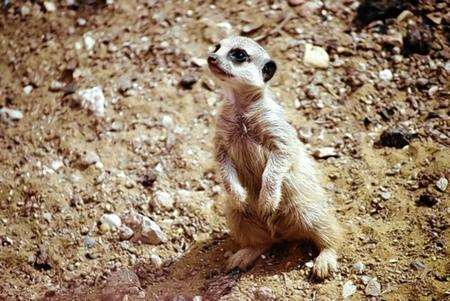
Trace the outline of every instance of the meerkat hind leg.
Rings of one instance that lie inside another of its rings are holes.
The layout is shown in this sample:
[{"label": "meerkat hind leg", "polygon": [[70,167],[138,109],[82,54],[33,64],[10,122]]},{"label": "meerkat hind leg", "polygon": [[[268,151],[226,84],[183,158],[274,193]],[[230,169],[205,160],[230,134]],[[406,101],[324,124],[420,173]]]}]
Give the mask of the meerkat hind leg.
[{"label": "meerkat hind leg", "polygon": [[315,260],[313,267],[313,275],[318,278],[321,279],[328,277],[331,273],[332,272],[336,272],[338,268],[337,259],[337,255],[334,249],[330,248],[326,248],[321,250],[321,251]]},{"label": "meerkat hind leg", "polygon": [[227,270],[230,271],[238,267],[240,270],[246,270],[257,260],[259,256],[266,252],[270,247],[268,244],[263,246],[256,246],[248,247],[241,249],[235,253],[228,259]]}]

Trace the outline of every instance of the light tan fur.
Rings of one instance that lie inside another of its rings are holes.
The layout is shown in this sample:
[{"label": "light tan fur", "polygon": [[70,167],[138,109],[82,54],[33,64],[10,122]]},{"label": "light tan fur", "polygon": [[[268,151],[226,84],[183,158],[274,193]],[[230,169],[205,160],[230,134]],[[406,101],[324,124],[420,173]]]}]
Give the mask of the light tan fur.
[{"label": "light tan fur", "polygon": [[[224,103],[217,120],[217,130],[215,140],[216,157],[225,188],[229,195],[226,212],[227,219],[232,235],[242,249],[232,255],[228,262],[228,269],[238,268],[246,269],[276,242],[310,240],[314,242],[320,252],[314,263],[313,274],[319,278],[324,278],[337,269],[337,258],[336,249],[341,236],[340,228],[332,211],[317,168],[314,161],[307,153],[298,138],[295,130],[285,119],[282,108],[278,105],[269,89],[261,70],[270,58],[263,48],[249,38],[233,37],[221,41],[219,48],[208,60],[211,71],[222,86],[228,100]],[[244,49],[250,57],[248,61],[239,64],[230,59],[229,51],[236,48]]]}]

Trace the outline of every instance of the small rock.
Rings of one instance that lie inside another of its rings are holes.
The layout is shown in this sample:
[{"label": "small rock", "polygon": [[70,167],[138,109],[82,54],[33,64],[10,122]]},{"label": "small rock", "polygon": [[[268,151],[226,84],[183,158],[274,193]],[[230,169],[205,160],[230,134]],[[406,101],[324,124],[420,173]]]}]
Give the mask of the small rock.
[{"label": "small rock", "polygon": [[411,267],[416,270],[422,270],[426,268],[425,264],[424,264],[420,261],[414,260],[416,261],[412,261],[410,264]]},{"label": "small rock", "polygon": [[22,16],[26,16],[30,14],[31,13],[31,9],[27,6],[23,6],[20,8],[20,12]]},{"label": "small rock", "polygon": [[85,236],[84,239],[84,246],[87,248],[92,248],[95,244],[96,243],[94,239],[93,238],[89,236]]},{"label": "small rock", "polygon": [[379,296],[381,292],[381,287],[380,283],[375,279],[377,278],[373,278],[371,279],[370,279],[365,288],[365,294],[369,296]]},{"label": "small rock", "polygon": [[312,268],[314,266],[314,262],[313,261],[309,261],[305,263],[305,266],[308,268]]},{"label": "small rock", "polygon": [[417,201],[417,205],[422,206],[426,206],[430,207],[438,203],[438,199],[431,195],[426,194],[422,194]]},{"label": "small rock", "polygon": [[78,94],[80,98],[80,102],[82,107],[91,111],[98,117],[102,117],[105,115],[105,111],[106,101],[102,89],[99,85],[95,87],[79,91]]},{"label": "small rock", "polygon": [[122,76],[118,81],[118,88],[119,92],[123,94],[129,90],[132,89],[133,85],[131,79],[127,76]]},{"label": "small rock", "polygon": [[112,229],[118,229],[122,224],[122,222],[119,216],[115,214],[105,214],[101,217],[100,221],[105,224],[106,224]]},{"label": "small rock", "polygon": [[24,87],[23,90],[24,94],[27,95],[28,95],[32,92],[33,88],[31,85],[28,85]]},{"label": "small rock", "polygon": [[317,149],[313,154],[314,157],[318,159],[326,159],[330,157],[339,157],[339,156],[336,152],[336,150],[332,147],[322,147],[324,148]]},{"label": "small rock", "polygon": [[135,233],[132,240],[139,240],[145,243],[154,244],[158,244],[167,242],[167,237],[162,231],[158,224],[157,224],[152,220],[150,218],[138,213],[132,212],[128,212],[123,216],[124,223],[128,225]]},{"label": "small rock", "polygon": [[93,151],[86,151],[81,158],[81,162],[80,163],[84,166],[88,166],[98,163],[96,162],[100,162],[100,159],[97,153]]},{"label": "small rock", "polygon": [[77,25],[81,27],[86,25],[87,23],[86,19],[82,18],[78,18],[77,21]]},{"label": "small rock", "polygon": [[430,28],[426,25],[410,25],[406,35],[403,39],[403,53],[406,55],[417,53],[423,55],[427,55],[430,51],[433,38]]},{"label": "small rock", "polygon": [[54,160],[51,164],[51,168],[55,171],[56,171],[63,167],[64,165],[64,163],[60,160]]},{"label": "small rock", "polygon": [[169,193],[162,191],[156,191],[153,199],[154,201],[152,205],[156,208],[159,209],[164,209],[168,210],[173,209],[174,201],[172,197]]},{"label": "small rock", "polygon": [[51,222],[52,218],[52,214],[49,212],[44,212],[46,213],[42,213],[44,214],[42,215],[45,221],[46,220],[47,222]]},{"label": "small rock", "polygon": [[318,0],[311,0],[307,1],[303,4],[300,7],[298,11],[299,15],[303,17],[308,17],[315,14],[319,12],[323,6],[323,5],[322,1]]},{"label": "small rock", "polygon": [[306,65],[318,68],[327,68],[329,63],[329,56],[325,49],[307,43],[306,45],[305,43],[305,52],[304,56],[303,61]]},{"label": "small rock", "polygon": [[95,44],[95,40],[91,35],[87,34],[83,36],[84,47],[88,50],[94,49],[93,48]]},{"label": "small rock", "polygon": [[393,130],[385,130],[380,136],[380,138],[375,144],[379,146],[390,147],[392,147],[400,149],[404,147],[405,146],[410,144],[410,141],[415,135],[407,133],[404,130],[400,129],[395,129]]},{"label": "small rock", "polygon": [[366,285],[367,285],[367,284],[371,279],[371,277],[364,275],[362,276],[360,277],[362,278],[360,278],[363,284]]},{"label": "small rock", "polygon": [[345,300],[346,299],[355,293],[357,288],[350,279],[343,285],[342,292],[342,296]]},{"label": "small rock", "polygon": [[121,131],[124,127],[123,123],[121,121],[117,121],[117,120],[113,122],[112,122],[111,126],[111,130],[117,132]]},{"label": "small rock", "polygon": [[304,3],[306,0],[288,0],[289,5],[294,6],[296,6]]},{"label": "small rock", "polygon": [[23,118],[23,114],[21,111],[12,109],[5,108],[1,108],[0,111],[0,120],[5,123],[9,123],[13,121],[17,121]]},{"label": "small rock", "polygon": [[119,238],[122,240],[127,240],[131,238],[134,234],[134,231],[132,229],[125,225],[122,225],[119,229]]},{"label": "small rock", "polygon": [[357,274],[362,274],[365,268],[365,265],[361,262],[357,262],[352,266],[354,270],[355,270]]},{"label": "small rock", "polygon": [[180,81],[180,85],[183,89],[188,90],[192,89],[193,85],[198,81],[198,78],[195,76],[191,74],[187,74],[182,77]]},{"label": "small rock", "polygon": [[261,287],[257,289],[254,294],[256,300],[265,301],[276,300],[276,298],[273,294],[271,289],[267,287]]},{"label": "small rock", "polygon": [[200,67],[204,67],[208,64],[207,63],[206,59],[202,58],[193,57],[191,60],[191,61],[194,66]]},{"label": "small rock", "polygon": [[150,256],[150,260],[152,264],[155,268],[160,269],[162,267],[163,263],[162,259],[156,254],[151,254]]},{"label": "small rock", "polygon": [[104,234],[110,231],[111,229],[109,225],[105,223],[101,223],[99,227],[99,229],[100,233]]},{"label": "small rock", "polygon": [[55,92],[61,91],[64,88],[65,84],[59,81],[55,80],[50,84],[50,91]]},{"label": "small rock", "polygon": [[167,129],[171,129],[173,126],[173,121],[171,117],[167,115],[165,115],[161,118],[161,122],[162,126],[163,126]]},{"label": "small rock", "polygon": [[383,191],[379,193],[380,197],[384,200],[389,200],[391,196],[391,192],[389,191]]},{"label": "small rock", "polygon": [[391,71],[392,70],[386,69],[379,71],[379,75],[380,79],[381,79],[386,82],[388,82],[392,80],[393,79],[393,75]]},{"label": "small rock", "polygon": [[56,6],[53,2],[49,1],[44,1],[44,6],[46,10],[46,11],[51,12],[55,12],[56,10]]},{"label": "small rock", "polygon": [[436,182],[436,186],[440,191],[445,192],[446,189],[448,185],[448,181],[447,178],[443,177],[442,177]]}]

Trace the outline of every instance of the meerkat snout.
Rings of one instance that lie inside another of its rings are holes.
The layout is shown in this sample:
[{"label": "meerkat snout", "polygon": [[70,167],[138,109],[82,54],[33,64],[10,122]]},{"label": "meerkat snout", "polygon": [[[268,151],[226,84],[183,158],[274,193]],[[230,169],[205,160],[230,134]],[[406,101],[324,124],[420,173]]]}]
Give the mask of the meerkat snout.
[{"label": "meerkat snout", "polygon": [[282,109],[266,84],[274,75],[277,69],[276,64],[262,47],[251,39],[243,37],[235,37],[222,40],[208,58],[208,67],[222,87],[228,101],[224,103],[217,120],[217,128],[215,140],[215,155],[223,182],[229,197],[227,204],[226,215],[231,233],[242,249],[229,258],[227,269],[237,268],[245,269],[274,244],[284,241],[294,241],[309,240],[315,244],[319,252],[313,267],[313,274],[320,278],[324,278],[337,269],[337,249],[341,236],[340,228],[328,201],[328,196],[320,179],[320,172],[314,161],[307,153],[298,138],[296,131],[286,120]]}]

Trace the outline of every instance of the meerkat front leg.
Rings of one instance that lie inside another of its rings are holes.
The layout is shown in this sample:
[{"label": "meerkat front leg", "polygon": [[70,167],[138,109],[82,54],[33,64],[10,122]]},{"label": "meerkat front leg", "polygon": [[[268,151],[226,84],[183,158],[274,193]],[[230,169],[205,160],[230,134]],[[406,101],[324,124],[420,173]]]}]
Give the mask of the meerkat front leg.
[{"label": "meerkat front leg", "polygon": [[238,177],[237,172],[235,168],[230,160],[224,147],[220,144],[216,144],[216,159],[219,165],[220,173],[226,190],[229,195],[234,203],[233,205],[240,211],[243,212],[245,211],[245,207],[247,196],[247,192],[241,184]]}]

